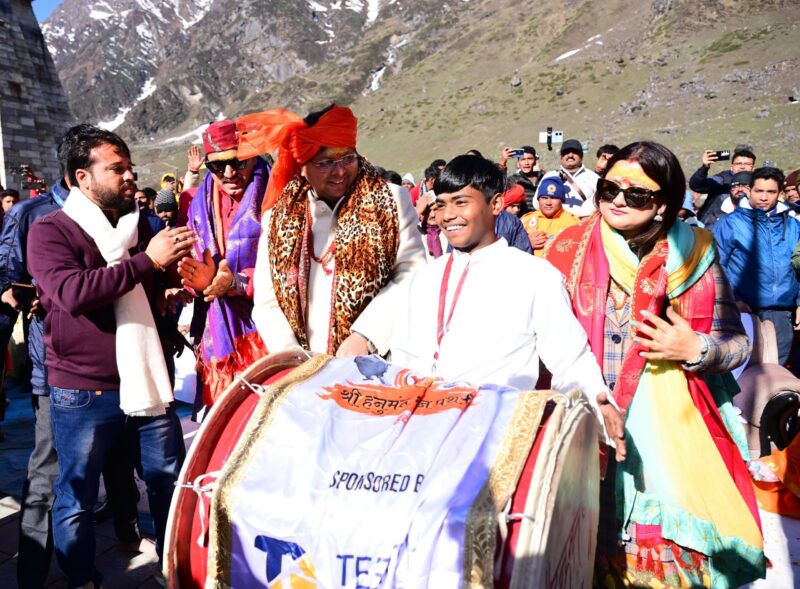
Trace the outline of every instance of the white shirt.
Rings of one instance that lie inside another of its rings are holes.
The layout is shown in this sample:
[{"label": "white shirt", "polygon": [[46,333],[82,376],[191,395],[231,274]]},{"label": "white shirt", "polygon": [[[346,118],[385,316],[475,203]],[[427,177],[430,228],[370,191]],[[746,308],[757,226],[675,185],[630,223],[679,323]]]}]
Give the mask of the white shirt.
[{"label": "white shirt", "polygon": [[[399,218],[400,242],[391,280],[378,294],[362,313],[363,323],[373,335],[369,338],[378,349],[387,349],[392,323],[386,319],[391,316],[391,289],[401,282],[417,267],[425,264],[425,251],[417,228],[417,216],[409,197],[403,197],[400,187],[388,184],[396,202]],[[269,260],[269,233],[271,210],[262,217],[262,234],[259,244],[254,276],[254,299],[253,318],[258,331],[270,353],[277,352],[300,345],[279,305],[275,295]],[[306,319],[309,347],[312,352],[327,353],[333,282],[333,274],[328,275],[313,259],[310,266],[308,304]],[[312,220],[312,231],[315,255],[321,258],[333,239],[339,210],[345,200],[341,199],[332,209],[309,190],[309,208]]]},{"label": "white shirt", "polygon": [[[392,363],[425,374],[435,374],[449,381],[465,381],[477,385],[490,383],[508,385],[523,389],[534,389],[538,379],[540,357],[552,375],[552,388],[566,393],[577,388],[585,393],[602,423],[596,399],[599,393],[608,391],[597,362],[589,347],[585,332],[574,316],[560,272],[547,261],[512,248],[503,238],[471,254],[453,251],[453,261],[445,301],[445,323],[451,311],[454,295],[465,268],[469,268],[448,329],[442,339],[438,361],[434,359],[437,349],[437,318],[442,281],[449,255],[445,255],[415,273],[401,289],[405,294],[404,301],[399,298],[393,314],[396,324],[390,343]],[[370,338],[369,331],[357,330]]]},{"label": "white shirt", "polygon": [[[563,208],[567,211],[581,218],[589,216],[596,210],[594,203],[594,197],[596,190],[599,177],[594,171],[588,169],[582,165],[573,175],[562,167],[558,170],[547,172],[542,178],[542,180],[551,177],[559,177],[559,172],[563,172],[573,183],[579,187],[585,196],[585,201],[568,182],[564,182],[565,188],[569,189]],[[534,206],[538,211],[538,197],[534,202]]]}]

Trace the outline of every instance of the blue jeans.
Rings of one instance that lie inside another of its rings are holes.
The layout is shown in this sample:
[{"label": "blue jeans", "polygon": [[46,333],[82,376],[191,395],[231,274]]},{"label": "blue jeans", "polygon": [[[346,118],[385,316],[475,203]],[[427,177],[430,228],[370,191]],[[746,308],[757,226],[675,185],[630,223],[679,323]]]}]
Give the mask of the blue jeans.
[{"label": "blue jeans", "polygon": [[91,580],[98,586],[103,577],[94,567],[95,546],[93,508],[98,496],[99,478],[107,457],[116,443],[121,440],[131,453],[131,461],[146,484],[150,508],[157,535],[156,548],[161,557],[169,509],[174,487],[185,454],[180,423],[173,405],[165,415],[154,417],[128,417],[120,409],[119,391],[91,391],[50,387],[53,434],[59,469],[55,485],[56,498],[52,510],[54,544],[59,567],[67,574],[69,587],[81,587]]}]

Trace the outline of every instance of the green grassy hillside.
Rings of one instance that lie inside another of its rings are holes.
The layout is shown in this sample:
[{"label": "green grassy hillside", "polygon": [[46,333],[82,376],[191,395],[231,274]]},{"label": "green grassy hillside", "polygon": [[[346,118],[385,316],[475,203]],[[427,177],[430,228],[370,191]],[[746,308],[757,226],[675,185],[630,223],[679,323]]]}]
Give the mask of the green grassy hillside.
[{"label": "green grassy hillside", "polygon": [[[309,101],[324,102],[326,96],[348,102],[360,118],[359,149],[374,162],[397,171],[418,174],[435,157],[449,158],[472,147],[495,159],[503,145],[537,144],[538,133],[549,126],[590,144],[587,163],[594,163],[594,149],[606,142],[622,145],[637,139],[652,139],[666,144],[678,154],[690,174],[699,164],[703,148],[726,149],[740,143],[752,144],[761,162],[768,158],[787,170],[800,167],[800,104],[790,105],[787,96],[800,94],[800,2],[666,1],[632,3],[614,0],[514,2],[499,0],[488,2],[464,2],[417,25],[414,41],[398,52],[397,62],[388,68],[378,91],[353,94],[359,87],[359,63],[374,63],[374,57],[406,27],[399,14],[369,30],[352,54],[318,68],[293,86],[299,107],[285,94],[286,104],[276,104],[274,96],[261,106],[251,97],[242,112],[285,106],[306,113]],[[134,147],[148,179],[168,166],[184,167],[186,146],[177,143],[164,150],[141,144]],[[545,168],[556,165],[557,157],[543,147]]]}]

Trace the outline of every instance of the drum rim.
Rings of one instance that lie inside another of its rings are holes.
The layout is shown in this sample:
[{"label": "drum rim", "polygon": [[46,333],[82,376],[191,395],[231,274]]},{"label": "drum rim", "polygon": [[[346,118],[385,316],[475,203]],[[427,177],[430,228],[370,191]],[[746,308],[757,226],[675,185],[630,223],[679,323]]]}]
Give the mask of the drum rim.
[{"label": "drum rim", "polygon": [[[218,423],[225,423],[241,402],[251,394],[257,394],[246,384],[261,385],[270,377],[288,368],[296,368],[314,355],[301,349],[297,349],[264,356],[253,363],[235,379],[216,401],[199,428],[193,442],[187,451],[176,485],[191,483],[189,475],[198,467],[200,439],[204,437],[207,431],[212,431]],[[182,541],[194,542],[193,538],[181,538],[178,530],[179,514],[188,500],[196,500],[196,493],[191,489],[177,486],[171,501],[165,536],[162,572],[167,581],[168,587],[175,588],[179,587],[177,571],[179,553],[176,545]]]}]

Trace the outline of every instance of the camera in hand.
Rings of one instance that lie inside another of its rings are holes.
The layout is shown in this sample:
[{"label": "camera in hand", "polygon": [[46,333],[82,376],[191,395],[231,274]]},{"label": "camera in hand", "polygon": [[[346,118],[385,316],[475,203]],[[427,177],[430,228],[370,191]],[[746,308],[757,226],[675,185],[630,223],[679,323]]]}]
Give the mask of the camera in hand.
[{"label": "camera in hand", "polygon": [[731,156],[731,151],[729,150],[718,150],[714,152],[716,156],[717,161],[723,161],[730,160]]},{"label": "camera in hand", "polygon": [[524,149],[512,149],[511,152],[510,157],[513,158],[517,158],[517,159],[522,157],[524,153]]}]

